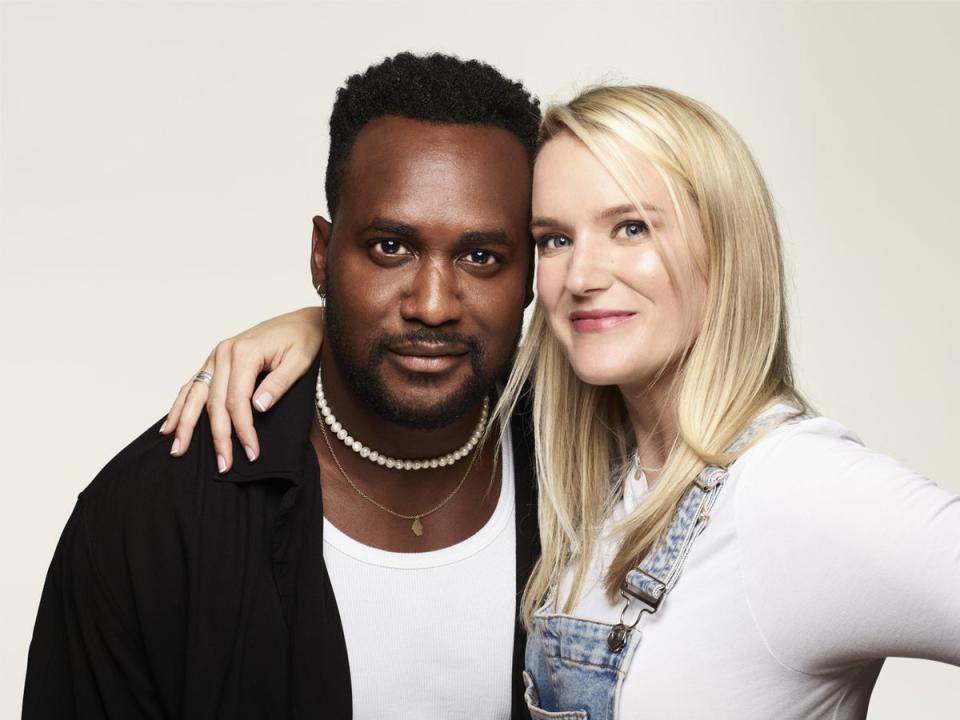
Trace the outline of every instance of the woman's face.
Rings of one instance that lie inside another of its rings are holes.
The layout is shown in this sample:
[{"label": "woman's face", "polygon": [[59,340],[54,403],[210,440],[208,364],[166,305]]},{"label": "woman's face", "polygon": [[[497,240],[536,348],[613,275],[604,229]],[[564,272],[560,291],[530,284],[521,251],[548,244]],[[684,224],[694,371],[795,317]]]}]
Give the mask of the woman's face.
[{"label": "woman's face", "polygon": [[[624,389],[646,387],[662,369],[668,369],[695,340],[702,317],[706,283],[695,269],[694,253],[704,253],[703,238],[696,213],[683,209],[687,239],[683,238],[678,217],[666,185],[650,162],[638,154],[630,164],[641,183],[639,199],[656,235],[663,253],[651,239],[650,229],[620,187],[588,148],[571,134],[564,131],[544,144],[534,167],[532,230],[538,249],[537,287],[548,323],[562,345],[578,377],[593,385],[617,385]],[[674,269],[676,284],[668,276],[667,263]]]}]

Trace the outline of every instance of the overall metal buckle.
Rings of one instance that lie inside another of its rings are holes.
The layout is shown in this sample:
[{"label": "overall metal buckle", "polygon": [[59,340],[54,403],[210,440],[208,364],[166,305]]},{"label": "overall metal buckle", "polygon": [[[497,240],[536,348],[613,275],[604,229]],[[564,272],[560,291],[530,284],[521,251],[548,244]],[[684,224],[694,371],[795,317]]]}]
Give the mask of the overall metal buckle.
[{"label": "overall metal buckle", "polygon": [[648,611],[652,613],[657,611],[666,591],[666,582],[639,567],[634,569],[634,571],[640,573],[650,579],[655,584],[651,592],[643,588],[630,582],[629,579],[625,579],[620,590],[622,596],[627,600],[636,599],[645,605]]},{"label": "overall metal buckle", "polygon": [[[636,571],[641,573],[652,580],[655,584],[652,594],[626,580],[621,586],[620,593],[626,602],[621,612],[620,622],[611,629],[607,639],[608,649],[612,652],[619,652],[626,646],[630,633],[637,625],[644,612],[653,613],[657,611],[666,591],[666,585],[663,581],[640,568],[635,568]],[[626,615],[634,599],[642,604],[632,622],[626,622]]]}]

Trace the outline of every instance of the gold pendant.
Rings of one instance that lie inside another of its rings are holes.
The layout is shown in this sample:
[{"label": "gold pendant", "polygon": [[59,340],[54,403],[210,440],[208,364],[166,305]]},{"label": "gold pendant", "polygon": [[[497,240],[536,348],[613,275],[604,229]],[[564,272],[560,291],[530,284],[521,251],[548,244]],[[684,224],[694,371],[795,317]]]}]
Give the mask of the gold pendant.
[{"label": "gold pendant", "polygon": [[423,526],[418,515],[414,520],[411,527],[412,532],[418,537],[423,535]]}]

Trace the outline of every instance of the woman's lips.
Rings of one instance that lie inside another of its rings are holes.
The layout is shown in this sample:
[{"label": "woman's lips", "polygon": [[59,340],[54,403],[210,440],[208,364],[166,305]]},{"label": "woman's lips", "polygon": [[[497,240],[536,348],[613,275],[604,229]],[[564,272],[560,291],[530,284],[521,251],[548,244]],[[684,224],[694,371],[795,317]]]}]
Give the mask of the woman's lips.
[{"label": "woman's lips", "polygon": [[636,313],[632,311],[620,310],[594,310],[590,311],[575,311],[569,316],[575,331],[580,332],[595,332],[609,329],[620,325],[634,317]]}]

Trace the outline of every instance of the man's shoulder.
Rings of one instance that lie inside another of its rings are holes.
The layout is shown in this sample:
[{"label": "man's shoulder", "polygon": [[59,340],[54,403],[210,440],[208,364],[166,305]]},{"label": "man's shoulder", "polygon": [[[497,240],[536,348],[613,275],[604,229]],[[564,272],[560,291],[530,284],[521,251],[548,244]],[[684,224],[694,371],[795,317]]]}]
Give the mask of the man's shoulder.
[{"label": "man's shoulder", "polygon": [[160,421],[151,426],[115,455],[80,494],[81,504],[90,512],[129,514],[145,513],[154,516],[168,510],[182,499],[195,496],[198,484],[216,479],[216,464],[208,422],[204,413],[200,419],[188,451],[180,458],[169,455],[171,439],[159,433]]},{"label": "man's shoulder", "polygon": [[169,456],[170,438],[159,434],[160,422],[151,426],[115,455],[80,494],[75,509],[57,549],[59,583],[84,597],[78,600],[86,609],[105,608],[121,632],[136,634],[140,610],[157,611],[180,607],[188,586],[187,579],[192,543],[202,519],[204,484],[215,485],[216,467],[207,456],[212,452],[208,429],[196,433],[190,448],[181,459]]},{"label": "man's shoulder", "polygon": [[219,478],[208,420],[203,412],[188,449],[180,458],[169,455],[171,438],[159,434],[159,422],[148,428],[114,456],[80,494],[76,508],[78,539],[83,541],[84,549],[103,584],[114,585],[117,593],[146,574],[164,578],[172,589],[178,584],[198,547],[198,539],[212,516],[219,521],[218,528],[225,536],[243,523],[242,503],[235,502],[243,488]]}]

